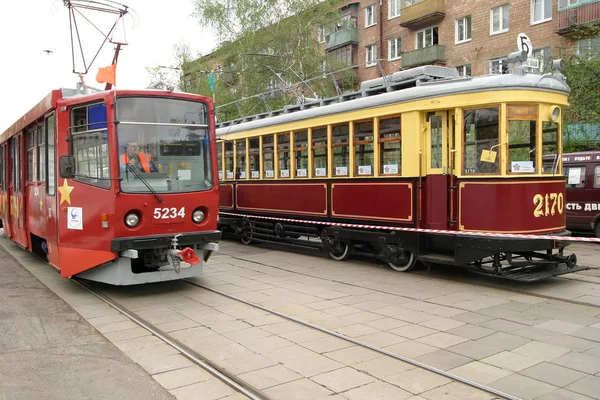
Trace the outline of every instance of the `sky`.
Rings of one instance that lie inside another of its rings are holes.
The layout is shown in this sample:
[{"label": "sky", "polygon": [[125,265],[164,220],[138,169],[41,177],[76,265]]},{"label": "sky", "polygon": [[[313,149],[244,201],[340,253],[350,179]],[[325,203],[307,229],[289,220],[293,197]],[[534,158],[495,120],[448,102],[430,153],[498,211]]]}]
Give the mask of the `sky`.
[{"label": "sky", "polygon": [[[79,79],[73,72],[68,8],[63,5],[63,0],[19,0],[15,1],[4,1],[0,13],[0,74],[2,93],[0,100],[0,133],[4,131],[52,90],[63,87],[74,88]],[[193,0],[117,0],[129,7],[131,16],[126,16],[115,30],[114,39],[125,39],[127,44],[119,55],[117,71],[117,88],[138,89],[147,87],[151,79],[145,67],[175,66],[174,45],[184,43],[189,44],[193,57],[213,51],[217,43],[210,31],[202,28],[193,16]],[[93,25],[77,14],[77,20],[88,65],[99,47],[103,38]],[[115,48],[107,42],[84,78],[85,83],[93,87],[104,88],[95,79],[98,68],[111,65]],[[109,16],[91,12],[84,12],[85,16],[102,31],[107,32],[117,19],[115,15]],[[82,70],[80,58],[76,52],[77,69]],[[49,55],[43,50],[53,50]]]}]

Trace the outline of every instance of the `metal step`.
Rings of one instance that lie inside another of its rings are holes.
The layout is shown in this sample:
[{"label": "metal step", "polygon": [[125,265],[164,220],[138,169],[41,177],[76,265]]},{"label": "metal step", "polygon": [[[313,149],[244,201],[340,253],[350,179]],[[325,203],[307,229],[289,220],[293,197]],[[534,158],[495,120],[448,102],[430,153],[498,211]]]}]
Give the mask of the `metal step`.
[{"label": "metal step", "polygon": [[447,265],[456,265],[454,257],[452,255],[434,254],[423,254],[418,257],[419,261],[432,263],[436,264]]},{"label": "metal step", "polygon": [[537,266],[534,268],[525,268],[515,271],[506,271],[502,274],[496,274],[479,269],[472,266],[467,267],[469,271],[482,275],[496,278],[512,280],[524,282],[535,282],[557,276],[590,269],[590,267],[584,266],[577,266],[570,268],[565,264],[555,265],[545,265]]}]

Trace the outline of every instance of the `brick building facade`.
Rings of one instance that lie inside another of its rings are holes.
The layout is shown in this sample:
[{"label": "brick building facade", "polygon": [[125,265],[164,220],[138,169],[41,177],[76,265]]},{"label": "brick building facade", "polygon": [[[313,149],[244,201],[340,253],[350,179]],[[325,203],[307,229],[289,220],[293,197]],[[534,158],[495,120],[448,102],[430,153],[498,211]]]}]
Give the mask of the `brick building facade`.
[{"label": "brick building facade", "polygon": [[332,28],[320,28],[319,36],[329,54],[358,66],[356,70],[359,81],[381,77],[381,70],[388,75],[398,70],[426,64],[435,64],[458,68],[460,72],[475,75],[501,71],[506,65],[505,57],[510,53],[518,50],[517,37],[519,33],[527,33],[533,45],[532,59],[539,59],[539,69],[544,68],[549,60],[561,58],[599,47],[598,39],[577,40],[572,36],[574,27],[600,21],[600,0],[480,0],[469,2],[461,0],[362,0],[346,2],[339,12],[345,22]]}]

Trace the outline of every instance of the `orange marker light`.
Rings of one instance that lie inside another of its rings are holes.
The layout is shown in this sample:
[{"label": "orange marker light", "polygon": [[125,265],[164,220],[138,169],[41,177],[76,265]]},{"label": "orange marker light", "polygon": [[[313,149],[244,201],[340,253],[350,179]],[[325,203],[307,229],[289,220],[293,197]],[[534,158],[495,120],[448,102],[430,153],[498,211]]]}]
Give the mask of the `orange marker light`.
[{"label": "orange marker light", "polygon": [[101,223],[103,228],[107,229],[109,227],[108,218],[108,214],[103,213],[102,215],[101,213]]}]

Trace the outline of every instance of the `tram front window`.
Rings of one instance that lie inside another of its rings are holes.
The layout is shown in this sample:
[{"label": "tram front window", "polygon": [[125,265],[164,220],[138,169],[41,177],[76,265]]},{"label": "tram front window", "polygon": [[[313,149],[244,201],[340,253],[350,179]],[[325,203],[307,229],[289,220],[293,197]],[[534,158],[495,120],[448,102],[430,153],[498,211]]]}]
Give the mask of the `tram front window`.
[{"label": "tram front window", "polygon": [[119,150],[120,183],[122,192],[139,193],[177,193],[207,190],[213,187],[211,165],[209,133],[207,121],[207,106],[202,103],[173,99],[128,97],[117,99],[117,113],[118,117],[117,134]]}]

